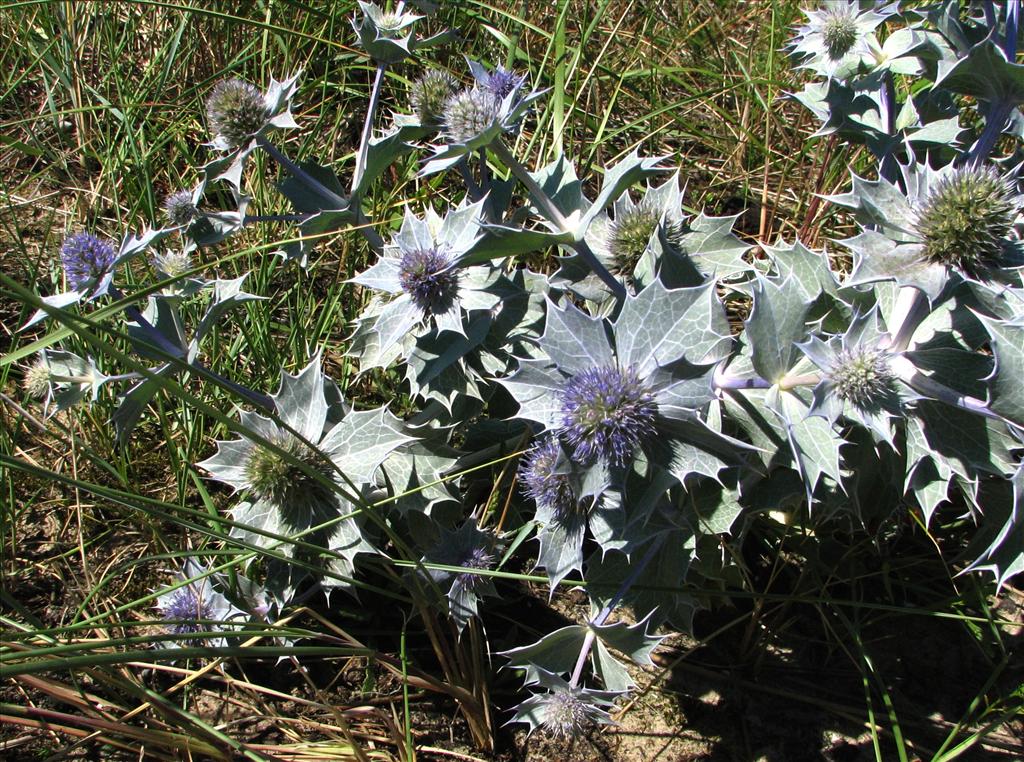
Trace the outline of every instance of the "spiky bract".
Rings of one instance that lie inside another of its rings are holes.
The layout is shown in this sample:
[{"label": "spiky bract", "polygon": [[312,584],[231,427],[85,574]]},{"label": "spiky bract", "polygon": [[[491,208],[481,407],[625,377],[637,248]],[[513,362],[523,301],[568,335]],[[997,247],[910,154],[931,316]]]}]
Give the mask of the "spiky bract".
[{"label": "spiky bract", "polygon": [[[562,739],[570,739],[578,737],[600,716],[605,713],[584,701],[576,691],[570,690],[554,691],[544,699],[541,726],[554,737]],[[596,712],[598,716],[591,716]]]},{"label": "spiky bract", "polygon": [[193,200],[191,192],[183,189],[168,196],[164,201],[163,210],[169,222],[174,226],[185,226],[194,220],[198,214],[198,210]]},{"label": "spiky bract", "polygon": [[452,143],[467,143],[489,128],[498,117],[500,109],[500,101],[490,90],[474,87],[451,96],[446,103],[443,116],[445,136]]},{"label": "spiky bract", "polygon": [[454,92],[456,87],[456,80],[451,74],[442,70],[429,70],[419,79],[413,83],[410,89],[410,104],[413,111],[419,118],[421,122],[435,124],[440,123],[448,100]]},{"label": "spiky bract", "polygon": [[638,448],[648,442],[655,431],[657,407],[652,391],[640,381],[635,370],[607,366],[584,370],[568,380],[562,394],[562,430],[576,460],[583,464],[590,464],[599,458],[614,466],[625,466]]},{"label": "spiky bract", "polygon": [[416,249],[404,252],[399,267],[399,281],[403,289],[411,298],[414,304],[426,314],[438,314],[448,312],[456,303],[459,284],[459,272],[453,267],[448,252],[440,248],[431,247],[424,249]]},{"label": "spiky bract", "polygon": [[916,229],[924,242],[924,254],[929,261],[958,269],[972,274],[985,267],[997,264],[1003,252],[1004,241],[1010,232],[1017,210],[1013,190],[1005,179],[992,167],[958,169],[940,180],[928,195],[917,215]]},{"label": "spiky bract", "polygon": [[525,75],[515,73],[499,66],[487,76],[486,81],[482,83],[483,87],[490,92],[497,98],[502,99],[515,92],[522,86],[525,81]]},{"label": "spiky bract", "polygon": [[109,272],[115,262],[116,254],[111,244],[87,232],[81,232],[66,238],[61,249],[61,258],[67,279],[72,288],[80,291]]},{"label": "spiky bract", "polygon": [[265,99],[259,89],[252,85],[239,79],[230,79],[217,82],[206,104],[208,121],[211,131],[223,140],[229,150],[236,150],[246,145],[265,126],[268,116]]},{"label": "spiky bract", "polygon": [[887,353],[882,350],[874,348],[854,347],[843,351],[837,356],[829,375],[835,394],[842,399],[864,410],[878,409],[895,394],[895,376],[891,369]]}]

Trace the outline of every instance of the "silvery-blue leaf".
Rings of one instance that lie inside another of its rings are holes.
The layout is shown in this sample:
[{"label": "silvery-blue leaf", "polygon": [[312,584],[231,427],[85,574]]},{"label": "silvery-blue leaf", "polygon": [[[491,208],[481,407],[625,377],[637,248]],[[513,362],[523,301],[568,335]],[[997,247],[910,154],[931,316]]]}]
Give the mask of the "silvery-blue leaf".
[{"label": "silvery-blue leaf", "polygon": [[826,253],[809,249],[797,239],[791,245],[763,246],[776,269],[781,280],[791,279],[794,287],[799,288],[808,303],[812,302],[823,293],[836,296],[837,284]]},{"label": "silvery-blue leaf", "polygon": [[710,217],[701,213],[690,222],[681,242],[682,251],[700,268],[701,272],[721,280],[728,279],[751,271],[753,266],[743,259],[750,246],[739,239],[732,231],[738,216]]},{"label": "silvery-blue leaf", "polygon": [[327,414],[327,402],[324,392],[323,375],[320,370],[321,358],[318,352],[311,360],[295,377],[287,373],[282,373],[279,390],[274,396],[276,410],[281,420],[303,438],[314,443],[318,442],[323,433]]},{"label": "silvery-blue leaf", "polygon": [[62,350],[44,350],[43,357],[50,375],[49,384],[49,400],[54,404],[56,411],[63,411],[89,397],[93,401],[97,400],[99,389],[109,378],[100,372],[91,357],[83,358],[71,352]]},{"label": "silvery-blue leaf", "polygon": [[477,264],[507,257],[512,257],[536,251],[540,251],[572,242],[572,233],[560,233],[521,228],[515,228],[502,225],[483,223],[480,230],[485,234],[464,256],[459,263],[464,265]]},{"label": "silvery-blue leaf", "polygon": [[572,163],[567,160],[564,155],[559,155],[553,162],[530,174],[553,201],[561,213],[566,217],[570,217],[574,214],[581,212],[587,202],[582,193],[582,187]]},{"label": "silvery-blue leaf", "polygon": [[284,535],[288,532],[283,529],[279,520],[279,512],[277,508],[266,501],[248,502],[244,501],[237,504],[232,511],[232,519],[237,525],[231,527],[230,536],[254,547],[270,547],[276,545],[279,552],[290,555],[294,552],[294,546],[290,543],[282,543],[267,534]]},{"label": "silvery-blue leaf", "polygon": [[[333,210],[332,199],[327,198],[313,189],[305,182],[293,175],[289,174],[277,184],[278,190],[290,201],[296,212],[316,214],[327,209]],[[302,169],[329,190],[344,199],[345,193],[340,180],[332,170],[311,160],[296,162]]]},{"label": "silvery-blue leaf", "polygon": [[984,324],[991,337],[992,348],[995,359],[995,368],[989,382],[991,391],[989,406],[992,410],[1018,426],[1024,427],[1024,315],[1019,316],[1014,322],[994,320],[978,314],[979,318]]},{"label": "silvery-blue leaf", "polygon": [[[170,300],[150,295],[142,315],[170,346],[176,347],[179,354],[184,354],[185,338],[181,332],[181,324],[177,306]],[[144,329],[140,324],[130,321],[127,325],[127,332],[132,340],[133,348],[141,357],[160,362],[165,361],[167,352],[163,345],[156,344],[149,328]]]},{"label": "silvery-blue leaf", "polygon": [[932,300],[936,299],[945,287],[949,279],[948,271],[942,266],[923,259],[920,245],[915,243],[905,244],[896,244],[881,234],[871,230],[865,230],[855,237],[842,240],[842,245],[854,252],[855,268],[844,285],[861,285],[879,281],[894,280],[899,286],[912,286],[922,291]]},{"label": "silvery-blue leaf", "polygon": [[562,579],[574,572],[582,571],[583,557],[582,550],[587,522],[580,520],[569,522],[552,522],[545,525],[537,534],[537,539],[540,545],[537,562],[537,566],[543,569],[548,577],[550,594],[553,595]]},{"label": "silvery-blue leaf", "polygon": [[1019,466],[1012,478],[987,490],[980,501],[983,505],[985,525],[998,527],[987,548],[965,571],[991,571],[995,577],[998,589],[1002,587],[1011,577],[1024,571],[1024,466]]},{"label": "silvery-blue leaf", "polygon": [[953,62],[939,61],[935,86],[983,99],[1015,105],[1024,103],[1024,65],[1008,61],[1005,53],[991,38],[971,48],[967,56]]},{"label": "silvery-blue leaf", "polygon": [[798,354],[795,344],[805,336],[806,330],[804,320],[808,306],[798,289],[789,287],[789,281],[777,281],[758,276],[754,283],[754,305],[750,316],[745,323],[746,331],[745,335],[751,346],[753,367],[761,377],[773,383],[780,381],[794,365]]},{"label": "silvery-blue leaf", "polygon": [[357,485],[372,481],[372,477],[377,468],[392,451],[416,438],[405,433],[403,423],[383,407],[365,411],[353,411],[340,423],[328,432],[320,443],[320,449],[332,459],[346,477]]},{"label": "silvery-blue leaf", "polygon": [[574,667],[587,633],[587,628],[580,625],[569,625],[546,634],[533,644],[504,651],[499,653],[509,659],[508,668],[520,668],[525,670],[527,683],[537,679],[537,669],[556,674],[570,673]]},{"label": "silvery-blue leaf", "polygon": [[576,229],[577,238],[582,238],[593,219],[623,194],[629,188],[646,177],[655,175],[665,169],[659,164],[667,157],[661,156],[641,158],[637,148],[632,153],[612,167],[606,170],[602,182],[602,187],[595,200],[581,217]]},{"label": "silvery-blue leaf", "polygon": [[609,343],[607,325],[603,319],[589,317],[568,301],[560,308],[549,301],[545,331],[540,341],[541,348],[560,370],[573,374],[589,369],[612,366],[616,363]]},{"label": "silvery-blue leaf", "polygon": [[244,291],[241,286],[248,274],[244,274],[236,279],[217,279],[213,282],[214,292],[205,314],[197,327],[193,338],[189,345],[188,359],[191,363],[197,355],[200,343],[223,315],[227,312],[246,302],[266,299],[266,297],[258,296]]},{"label": "silvery-blue leaf", "polygon": [[520,360],[518,369],[511,376],[497,381],[509,391],[519,405],[518,417],[538,422],[546,428],[556,428],[560,424],[561,398],[565,385],[565,376],[561,374],[546,360]]},{"label": "silvery-blue leaf", "polygon": [[[71,291],[63,292],[49,296],[39,297],[40,301],[47,306],[59,309],[65,308],[81,301],[83,294],[78,291],[73,290]],[[40,308],[19,328],[19,331],[23,330],[50,316],[46,309]]]},{"label": "silvery-blue leaf", "polygon": [[395,127],[385,135],[370,137],[366,161],[360,181],[352,193],[353,198],[361,198],[371,186],[397,159],[413,150],[412,143],[425,137],[433,131],[430,127],[419,124],[398,124],[396,119]]},{"label": "silvery-blue leaf", "polygon": [[932,453],[953,468],[954,472],[966,479],[976,478],[979,473],[1006,476],[1016,471],[1016,461],[1009,450],[1016,445],[1008,434],[1005,425],[939,402],[928,400],[920,400],[915,404],[910,424],[918,426]]},{"label": "silvery-blue leaf", "polygon": [[[147,377],[136,383],[121,399],[111,419],[117,433],[119,442],[125,443],[151,399],[162,390],[159,381]],[[156,374],[160,376],[170,375],[176,372],[175,368],[169,364],[165,364],[156,369]]]},{"label": "silvery-blue leaf", "polygon": [[615,323],[614,334],[619,362],[628,367],[634,367],[641,378],[647,377],[657,369],[684,360],[693,365],[712,364],[728,355],[731,339],[727,318],[716,297],[713,282],[700,287],[666,290],[657,279],[635,296],[628,296]]}]

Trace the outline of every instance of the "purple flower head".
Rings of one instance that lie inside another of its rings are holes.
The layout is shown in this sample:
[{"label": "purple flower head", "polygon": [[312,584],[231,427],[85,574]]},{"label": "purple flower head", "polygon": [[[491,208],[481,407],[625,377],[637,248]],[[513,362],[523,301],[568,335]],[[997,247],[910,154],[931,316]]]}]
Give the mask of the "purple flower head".
[{"label": "purple flower head", "polygon": [[[466,551],[457,565],[468,569],[481,570],[491,569],[495,561],[495,557],[488,546],[473,546]],[[465,589],[475,590],[487,581],[487,577],[467,571],[456,574],[454,584],[458,585]]]},{"label": "purple flower head", "polygon": [[558,437],[554,435],[550,435],[536,445],[528,452],[519,468],[524,494],[536,501],[539,507],[551,508],[557,516],[568,516],[575,512],[577,501],[569,474],[559,470],[562,449]]},{"label": "purple flower head", "polygon": [[186,225],[193,221],[198,216],[198,210],[193,201],[192,194],[189,190],[180,190],[170,195],[165,199],[163,207],[166,217],[174,227]]},{"label": "purple flower head", "polygon": [[496,70],[488,74],[485,80],[481,82],[482,87],[489,91],[498,99],[503,99],[520,88],[525,81],[525,75],[520,74],[507,70],[500,65]]},{"label": "purple flower head", "polygon": [[81,232],[68,237],[64,242],[61,249],[61,258],[67,279],[72,288],[77,291],[84,290],[92,281],[100,279],[112,269],[117,255],[109,243],[87,232]]},{"label": "purple flower head", "polygon": [[554,691],[545,699],[542,723],[543,728],[556,738],[569,739],[577,737],[589,726],[594,722],[593,712],[594,708],[581,698],[578,692],[573,690]]},{"label": "purple flower head", "polygon": [[169,622],[168,630],[174,634],[202,632],[208,627],[200,622],[207,620],[212,620],[214,616],[213,605],[209,600],[205,600],[195,585],[188,584],[175,591],[167,604],[162,607],[163,618]]},{"label": "purple flower head", "polygon": [[404,291],[410,296],[413,303],[427,315],[446,313],[454,307],[457,299],[459,283],[459,274],[452,264],[449,254],[446,249],[435,247],[423,249],[414,249],[404,253],[399,265],[399,282]]},{"label": "purple flower head", "polygon": [[620,467],[627,464],[638,446],[642,447],[654,435],[657,406],[652,391],[640,381],[634,368],[623,369],[613,366],[586,369],[569,379],[562,393],[562,432],[572,449],[575,460],[586,465],[600,458],[611,465]]}]

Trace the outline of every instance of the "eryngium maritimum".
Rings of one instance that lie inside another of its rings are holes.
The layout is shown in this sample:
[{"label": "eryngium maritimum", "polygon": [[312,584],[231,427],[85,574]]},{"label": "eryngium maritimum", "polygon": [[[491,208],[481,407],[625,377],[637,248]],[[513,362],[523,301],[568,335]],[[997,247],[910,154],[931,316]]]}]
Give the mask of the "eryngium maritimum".
[{"label": "eryngium maritimum", "polygon": [[447,72],[439,70],[430,70],[419,79],[413,83],[410,89],[410,106],[422,123],[440,123],[446,103],[456,89],[456,80]]},{"label": "eryngium maritimum", "polygon": [[221,80],[216,84],[206,103],[208,121],[211,131],[225,142],[228,148],[233,151],[246,145],[252,137],[262,129],[267,119],[267,110],[264,98],[259,89],[248,83],[238,79]]},{"label": "eryngium maritimum", "polygon": [[43,357],[39,356],[32,364],[25,368],[22,380],[22,387],[25,393],[29,396],[36,399],[41,399],[46,396],[49,391],[50,379],[50,371],[47,363]]},{"label": "eryngium maritimum", "polygon": [[[331,488],[299,466],[268,447],[256,443],[245,465],[246,477],[254,494],[279,508],[282,516],[288,523],[298,526],[309,523],[309,518],[325,515],[336,502]],[[314,450],[289,434],[276,438],[272,443],[298,461],[331,482],[332,471],[327,461]]]},{"label": "eryngium maritimum", "polygon": [[972,274],[985,267],[997,264],[1003,252],[1004,240],[1009,234],[1018,210],[1013,190],[1008,181],[991,167],[959,169],[939,181],[930,193],[918,213],[915,228],[924,241],[924,253],[928,260]]},{"label": "eryngium maritimum", "polygon": [[181,190],[168,196],[164,201],[163,210],[169,222],[174,226],[181,226],[186,225],[193,221],[198,214],[198,210],[193,201],[191,192],[185,190]]},{"label": "eryngium maritimum", "polygon": [[172,593],[169,602],[161,608],[164,619],[169,621],[168,630],[174,634],[194,633],[203,631],[210,626],[200,623],[213,619],[213,605],[208,601],[203,599],[193,584],[187,584]]},{"label": "eryngium maritimum", "polygon": [[[612,260],[612,271],[618,273],[632,273],[661,221],[661,211],[645,201],[626,212],[612,222],[608,247]],[[679,223],[666,219],[665,228],[665,238],[675,249],[681,246],[683,232]]]},{"label": "eryngium maritimum", "polygon": [[552,508],[556,516],[564,516],[573,513],[577,502],[571,482],[569,474],[557,472],[562,449],[557,436],[550,435],[534,446],[526,455],[518,470],[525,494],[536,501],[538,506]]},{"label": "eryngium maritimum", "polygon": [[445,106],[443,117],[445,135],[451,143],[467,143],[489,128],[498,116],[501,102],[491,91],[477,87],[462,91],[449,98]]},{"label": "eryngium maritimum", "polygon": [[[572,690],[554,692],[544,699],[541,725],[546,731],[556,738],[567,739],[578,737],[595,720],[591,715],[596,708],[591,706]],[[598,717],[604,713],[597,710]]]},{"label": "eryngium maritimum", "polygon": [[655,432],[657,408],[653,393],[639,379],[635,370],[608,366],[588,369],[575,375],[567,382],[562,395],[562,432],[573,452],[574,459],[583,464],[589,464],[600,458],[611,465],[621,467],[629,462],[636,449],[647,443]]},{"label": "eryngium maritimum", "polygon": [[193,265],[190,255],[184,251],[167,251],[167,252],[153,254],[152,263],[155,269],[161,274],[170,278],[174,278],[191,269]]},{"label": "eryngium maritimum", "polygon": [[491,72],[483,86],[497,98],[502,99],[519,89],[525,81],[525,75],[517,74],[500,66],[495,71]]},{"label": "eryngium maritimum", "polygon": [[833,59],[840,59],[849,52],[857,40],[858,30],[854,13],[851,6],[837,6],[827,14],[822,25],[822,34],[828,55]]},{"label": "eryngium maritimum", "polygon": [[99,279],[111,270],[116,258],[116,253],[109,243],[87,232],[81,232],[68,237],[64,242],[61,249],[61,258],[67,279],[73,290],[81,291],[95,279]]},{"label": "eryngium maritimum", "polygon": [[415,249],[404,253],[399,265],[399,282],[404,291],[410,296],[413,303],[426,314],[439,314],[447,312],[454,306],[458,292],[459,278],[457,270],[451,266],[451,262],[447,252],[433,247],[424,249]]},{"label": "eryngium maritimum", "polygon": [[840,398],[864,410],[877,409],[895,394],[895,377],[891,369],[887,354],[880,349],[855,347],[843,351],[837,356],[829,375],[834,393]]}]

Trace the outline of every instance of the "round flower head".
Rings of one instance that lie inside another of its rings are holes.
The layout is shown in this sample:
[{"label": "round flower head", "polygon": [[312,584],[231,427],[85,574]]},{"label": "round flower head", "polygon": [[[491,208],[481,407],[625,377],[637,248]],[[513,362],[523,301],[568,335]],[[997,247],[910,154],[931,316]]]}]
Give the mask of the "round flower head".
[{"label": "round flower head", "polygon": [[155,253],[152,259],[152,263],[157,272],[167,278],[173,278],[178,276],[191,269],[193,265],[191,258],[187,252],[183,251],[168,251],[164,253]]},{"label": "round flower head", "polygon": [[443,117],[445,135],[452,143],[466,143],[487,130],[499,115],[501,102],[491,91],[477,87],[473,87],[451,96],[446,102]]},{"label": "round flower head", "polygon": [[459,276],[457,269],[453,268],[448,252],[438,247],[408,250],[404,253],[399,264],[399,281],[403,290],[410,296],[413,303],[426,315],[446,313],[455,306],[458,294]]},{"label": "round flower head", "polygon": [[[468,550],[457,565],[461,566],[467,569],[480,570],[487,570],[493,568],[495,561],[495,557],[488,546],[474,546]],[[456,574],[455,583],[468,590],[476,590],[488,581],[486,576],[467,571]]]},{"label": "round flower head", "polygon": [[573,452],[574,458],[582,464],[589,464],[599,458],[614,466],[625,466],[637,448],[647,443],[655,432],[657,406],[652,391],[640,381],[635,370],[606,366],[586,370],[575,375],[567,382],[562,394],[562,431]]},{"label": "round flower head", "polygon": [[49,367],[44,357],[40,356],[25,369],[22,381],[22,388],[28,396],[37,399],[42,399],[48,394],[50,387],[50,372]]},{"label": "round flower head", "polygon": [[[309,526],[317,516],[328,516],[336,501],[332,490],[298,465],[266,446],[257,444],[253,448],[245,464],[245,475],[251,490],[257,497],[278,507],[285,522],[298,527]],[[290,434],[283,434],[270,440],[278,447],[286,452],[294,459],[330,480],[333,472],[325,458]]]},{"label": "round flower head", "polygon": [[419,118],[422,123],[430,123],[435,124],[441,121],[447,101],[452,95],[456,87],[456,79],[446,71],[438,70],[430,70],[419,79],[413,83],[410,89],[410,104],[413,111]]},{"label": "round flower head", "polygon": [[821,29],[826,51],[831,58],[838,60],[849,52],[858,39],[858,30],[855,13],[849,5],[837,5],[826,12]]},{"label": "round flower head", "polygon": [[252,85],[239,79],[221,80],[216,84],[206,103],[208,121],[212,132],[223,140],[229,150],[236,150],[246,145],[252,137],[262,129],[268,117],[265,99],[259,89]]},{"label": "round flower head", "polygon": [[924,243],[924,255],[929,261],[974,274],[985,267],[998,264],[1004,249],[1004,241],[1011,231],[1018,209],[1011,184],[991,167],[959,169],[941,179],[930,192],[917,212],[915,227]]},{"label": "round flower head", "polygon": [[173,592],[168,601],[160,606],[164,619],[168,620],[168,631],[175,634],[195,633],[205,631],[210,626],[201,623],[214,619],[214,607],[211,600],[201,595],[202,591],[192,584],[188,584]]},{"label": "round flower head", "polygon": [[500,66],[496,70],[488,74],[485,81],[481,83],[483,87],[494,95],[497,99],[503,99],[520,88],[525,81],[525,75],[517,74]]},{"label": "round flower head", "polygon": [[378,30],[386,35],[390,35],[395,33],[402,29],[405,24],[405,20],[404,15],[400,15],[393,12],[387,12],[380,14],[375,23]]},{"label": "round flower head", "polygon": [[83,290],[93,281],[101,278],[111,270],[117,256],[111,244],[89,233],[81,232],[68,237],[64,242],[61,249],[61,257],[67,279],[72,288],[77,291]]},{"label": "round flower head", "polygon": [[863,410],[878,410],[896,394],[895,377],[890,367],[888,355],[884,350],[866,347],[851,347],[838,354],[828,375],[834,393],[841,399]]},{"label": "round flower head", "polygon": [[[661,211],[645,200],[620,216],[612,222],[608,246],[611,257],[612,271],[618,274],[631,274],[643,255],[652,236],[656,232],[661,221]],[[666,239],[675,248],[679,248],[682,243],[683,230],[679,222],[666,219],[664,229]]]},{"label": "round flower head", "polygon": [[556,516],[569,516],[575,513],[578,504],[571,481],[570,475],[559,469],[562,451],[558,436],[550,435],[537,444],[528,452],[520,466],[519,473],[525,494],[537,502],[538,507],[552,508]]},{"label": "round flower head", "polygon": [[191,192],[183,189],[170,195],[165,199],[163,208],[168,221],[174,226],[185,226],[194,220],[198,214],[198,210],[193,201]]}]

